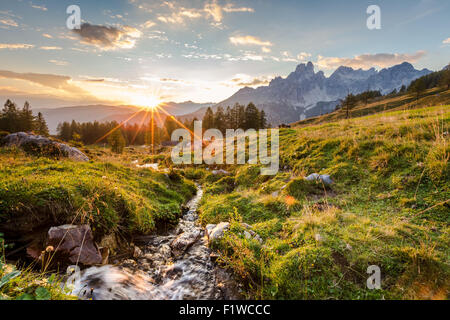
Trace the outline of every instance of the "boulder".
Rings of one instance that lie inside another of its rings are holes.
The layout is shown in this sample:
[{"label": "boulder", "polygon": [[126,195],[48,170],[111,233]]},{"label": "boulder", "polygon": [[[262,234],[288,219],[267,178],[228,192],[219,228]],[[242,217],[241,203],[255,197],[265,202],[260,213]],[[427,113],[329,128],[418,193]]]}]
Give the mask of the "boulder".
[{"label": "boulder", "polygon": [[186,232],[182,233],[176,238],[172,241],[170,245],[175,256],[181,255],[182,254],[190,247],[201,237],[201,233],[199,232],[194,231],[192,232]]},{"label": "boulder", "polygon": [[207,228],[207,235],[210,242],[211,242],[214,240],[221,239],[224,235],[226,230],[227,231],[229,229],[230,223],[228,222],[221,222],[213,227],[212,229],[210,225],[210,232]]},{"label": "boulder", "polygon": [[18,132],[6,136],[1,140],[1,144],[8,147],[14,146],[19,147],[28,153],[36,154],[53,157],[66,157],[78,161],[89,161],[89,158],[83,153],[75,147],[71,147],[63,143],[58,142],[42,136],[30,134],[23,132]]},{"label": "boulder", "polygon": [[134,246],[133,253],[133,258],[139,258],[143,256],[143,252],[142,251],[138,246]]},{"label": "boulder", "polygon": [[54,248],[55,255],[57,262],[73,264],[94,265],[102,263],[102,256],[99,250],[96,246],[93,240],[93,236],[89,225],[64,225],[50,228],[48,232],[48,242],[47,246]]},{"label": "boulder", "polygon": [[[226,222],[222,222],[216,225],[207,225],[206,229],[206,233],[209,241],[210,243],[214,240],[221,239],[229,228],[230,227],[230,223]],[[262,238],[255,232],[251,230],[251,226],[245,223],[241,223],[241,226],[245,229],[243,233],[243,236],[247,239],[253,239],[261,243],[263,242]]]},{"label": "boulder", "polygon": [[304,178],[308,181],[320,181],[326,185],[330,185],[333,184],[333,180],[331,179],[330,175],[320,175],[316,173],[314,173]]}]

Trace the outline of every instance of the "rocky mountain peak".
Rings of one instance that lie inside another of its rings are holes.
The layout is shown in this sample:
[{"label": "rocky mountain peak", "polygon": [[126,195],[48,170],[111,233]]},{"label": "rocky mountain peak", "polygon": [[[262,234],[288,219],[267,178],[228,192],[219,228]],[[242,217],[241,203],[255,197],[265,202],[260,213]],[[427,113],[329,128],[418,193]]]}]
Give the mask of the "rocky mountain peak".
[{"label": "rocky mountain peak", "polygon": [[314,66],[312,62],[311,61],[306,64],[305,63],[299,64],[296,68],[295,73],[301,73],[314,74]]}]

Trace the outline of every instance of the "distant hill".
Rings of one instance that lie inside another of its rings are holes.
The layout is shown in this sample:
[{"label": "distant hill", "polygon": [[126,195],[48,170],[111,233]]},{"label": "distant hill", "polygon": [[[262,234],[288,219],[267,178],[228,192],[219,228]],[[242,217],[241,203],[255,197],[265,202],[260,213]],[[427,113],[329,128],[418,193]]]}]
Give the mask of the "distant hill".
[{"label": "distant hill", "polygon": [[[35,114],[41,112],[46,120],[50,131],[52,134],[56,133],[57,125],[62,122],[66,121],[70,122],[74,120],[78,122],[101,121],[99,122],[114,121],[121,122],[129,119],[128,123],[133,125],[141,123],[143,121],[150,121],[145,116],[145,111],[139,111],[143,109],[135,106],[120,106],[98,105],[89,105],[85,106],[79,106],[56,108],[50,108],[32,109]],[[214,105],[213,103],[199,104],[190,101],[180,103],[170,102],[161,104],[162,108],[172,115],[179,116],[196,111],[201,108]],[[166,114],[160,111],[159,116],[155,117],[159,126],[166,118]]]},{"label": "distant hill", "polygon": [[[374,68],[367,70],[355,70],[349,67],[341,66],[330,76],[326,77],[322,71],[315,73],[313,63],[309,62],[305,64],[300,64],[287,78],[277,77],[272,80],[268,86],[259,87],[255,89],[248,87],[243,88],[227,99],[217,104],[214,108],[232,106],[237,103],[246,105],[251,102],[266,112],[269,122],[273,125],[284,123],[289,123],[327,113],[334,110],[340,99],[344,98],[349,93],[357,94],[368,90],[379,90],[384,94],[389,93],[395,89],[400,89],[403,85],[408,86],[413,80],[433,72],[427,69],[417,70],[409,63],[404,63],[378,71]],[[206,109],[202,109],[182,118],[202,118]]]}]

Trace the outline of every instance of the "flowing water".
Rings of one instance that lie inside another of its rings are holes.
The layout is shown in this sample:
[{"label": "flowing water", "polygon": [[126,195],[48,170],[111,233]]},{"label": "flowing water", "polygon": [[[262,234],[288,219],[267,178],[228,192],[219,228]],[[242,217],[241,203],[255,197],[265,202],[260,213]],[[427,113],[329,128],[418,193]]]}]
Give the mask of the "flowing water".
[{"label": "flowing water", "polygon": [[235,294],[229,293],[237,290],[227,288],[232,282],[229,276],[212,263],[204,231],[198,223],[197,207],[203,193],[199,185],[197,194],[188,204],[189,211],[180,219],[177,227],[166,235],[160,235],[148,238],[144,245],[140,247],[141,251],[136,259],[128,259],[114,266],[110,265],[88,268],[71,279],[74,294],[83,299],[108,300],[122,300],[177,299],[175,300],[190,299],[202,300],[213,299],[235,299]]}]

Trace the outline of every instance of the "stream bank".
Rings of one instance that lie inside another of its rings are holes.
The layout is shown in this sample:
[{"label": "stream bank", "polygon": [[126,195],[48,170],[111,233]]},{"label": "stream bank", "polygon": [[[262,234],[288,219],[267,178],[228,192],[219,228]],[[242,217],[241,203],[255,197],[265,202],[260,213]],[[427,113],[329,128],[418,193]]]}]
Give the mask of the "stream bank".
[{"label": "stream bank", "polygon": [[197,195],[187,204],[188,210],[180,220],[176,228],[162,235],[158,235],[141,238],[132,259],[127,259],[115,265],[107,265],[99,267],[90,267],[72,276],[68,282],[72,287],[72,293],[83,299],[106,300],[147,300],[151,299],[176,300],[215,300],[222,299],[231,300],[239,298],[239,291],[236,284],[228,273],[213,262],[204,229],[198,223],[198,217],[197,208],[203,194],[201,186],[197,185]]}]

